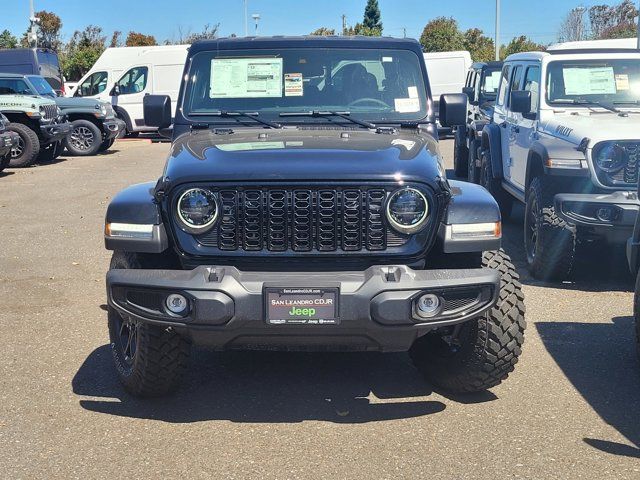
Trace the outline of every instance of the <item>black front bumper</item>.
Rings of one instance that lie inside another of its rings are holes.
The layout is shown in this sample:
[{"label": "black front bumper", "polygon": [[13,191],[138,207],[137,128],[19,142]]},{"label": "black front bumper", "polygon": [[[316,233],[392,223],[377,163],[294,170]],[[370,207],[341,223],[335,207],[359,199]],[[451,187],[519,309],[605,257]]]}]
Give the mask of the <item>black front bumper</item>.
[{"label": "black front bumper", "polygon": [[59,123],[41,124],[40,129],[42,136],[45,139],[46,143],[52,143],[64,139],[67,135],[71,133],[73,127],[70,122],[63,122]]},{"label": "black front bumper", "polygon": [[103,131],[105,135],[105,139],[109,139],[117,137],[125,128],[126,124],[123,120],[116,118],[105,120],[103,122]]},{"label": "black front bumper", "polygon": [[[126,318],[172,327],[196,343],[220,349],[246,348],[273,349],[406,351],[416,338],[435,328],[460,323],[478,316],[494,305],[498,297],[500,281],[498,272],[490,269],[446,270],[414,270],[405,266],[378,266],[355,272],[245,272],[228,266],[210,267],[201,266],[192,270],[110,270],[107,275],[108,304]],[[266,322],[265,289],[288,287],[338,288],[338,304],[339,320],[338,324],[274,325]],[[440,313],[428,320],[416,319],[414,300],[425,293],[433,293],[441,296],[443,307]],[[182,318],[163,311],[164,300],[170,293],[180,293],[190,300],[190,312]]]},{"label": "black front bumper", "polygon": [[0,157],[3,157],[10,153],[12,148],[18,145],[19,137],[17,133],[7,131],[7,132],[0,133]]},{"label": "black front bumper", "polygon": [[637,193],[629,191],[620,191],[607,194],[556,194],[555,199],[555,208],[558,215],[568,222],[580,227],[587,228],[597,235],[601,236],[611,242],[616,243],[626,242],[632,232],[640,207]]}]

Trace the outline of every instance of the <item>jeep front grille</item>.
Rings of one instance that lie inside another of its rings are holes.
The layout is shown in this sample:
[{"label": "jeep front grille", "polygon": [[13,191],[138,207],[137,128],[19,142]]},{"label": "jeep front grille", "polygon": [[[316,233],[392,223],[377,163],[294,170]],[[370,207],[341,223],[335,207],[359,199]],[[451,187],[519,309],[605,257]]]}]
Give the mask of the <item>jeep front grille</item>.
[{"label": "jeep front grille", "polygon": [[57,107],[54,103],[54,105],[44,105],[43,108],[43,118],[46,120],[52,120],[56,118],[57,118]]},{"label": "jeep front grille", "polygon": [[[624,168],[614,173],[608,173],[603,171],[598,168],[594,157],[594,164],[598,178],[603,185],[614,187],[636,187],[639,179],[640,157],[640,141],[619,141],[614,143],[624,150],[627,156],[627,160]],[[595,146],[593,150],[595,156],[598,151],[603,145],[602,143]]]},{"label": "jeep front grille", "polygon": [[385,225],[384,205],[390,190],[383,187],[343,187],[329,188],[307,187],[275,188],[221,189],[217,191],[222,213],[220,221],[211,231],[195,237],[202,246],[217,248],[222,251],[233,251],[237,250],[281,252],[342,251],[346,252],[367,251],[382,251],[390,247],[402,246],[408,241],[408,237],[396,233]]}]

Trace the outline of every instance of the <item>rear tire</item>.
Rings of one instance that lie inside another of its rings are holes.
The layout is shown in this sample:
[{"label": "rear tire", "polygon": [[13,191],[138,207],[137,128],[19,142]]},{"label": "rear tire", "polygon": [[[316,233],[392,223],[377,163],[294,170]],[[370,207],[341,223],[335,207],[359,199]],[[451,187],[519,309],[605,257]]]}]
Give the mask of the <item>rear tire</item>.
[{"label": "rear tire", "polygon": [[64,140],[65,146],[67,150],[71,155],[78,156],[91,156],[97,153],[102,143],[102,133],[99,127],[90,121],[82,119],[79,119],[72,122],[72,131]]},{"label": "rear tire", "polygon": [[526,327],[524,297],[518,275],[508,255],[503,250],[484,252],[481,266],[498,270],[501,279],[499,297],[495,306],[482,316],[457,326],[439,329],[418,339],[411,348],[410,355],[414,363],[430,382],[446,391],[453,393],[471,393],[485,390],[500,384],[513,371],[521,352]]},{"label": "rear tire", "polygon": [[10,123],[7,127],[7,129],[16,133],[20,136],[18,146],[13,149],[12,148],[9,166],[15,168],[22,168],[30,166],[35,163],[40,152],[40,141],[35,131],[23,124],[17,123]]},{"label": "rear tire", "polygon": [[555,213],[554,200],[554,191],[544,177],[535,177],[531,183],[525,206],[524,233],[524,241],[528,267],[532,276],[542,280],[563,280],[567,278],[572,269],[575,257],[576,245],[576,230],[574,226],[566,222]]},{"label": "rear tire", "polygon": [[[171,328],[153,325],[128,318],[123,318],[114,308],[108,307],[108,321],[111,350],[118,377],[126,391],[135,396],[146,397],[155,397],[168,394],[177,388],[187,367],[190,350],[190,343]],[[162,259],[125,252],[115,251],[111,261],[110,269],[151,268],[161,268],[166,266]]]},{"label": "rear tire", "polygon": [[500,179],[494,178],[493,172],[493,168],[491,160],[491,154],[489,150],[481,150],[481,163],[479,183],[489,191],[496,201],[500,209],[502,219],[505,220],[509,219],[511,215],[513,204],[513,197],[502,188]]},{"label": "rear tire", "polygon": [[454,173],[457,178],[466,178],[468,169],[468,157],[469,153],[465,143],[464,131],[459,130],[455,132],[454,147]]}]

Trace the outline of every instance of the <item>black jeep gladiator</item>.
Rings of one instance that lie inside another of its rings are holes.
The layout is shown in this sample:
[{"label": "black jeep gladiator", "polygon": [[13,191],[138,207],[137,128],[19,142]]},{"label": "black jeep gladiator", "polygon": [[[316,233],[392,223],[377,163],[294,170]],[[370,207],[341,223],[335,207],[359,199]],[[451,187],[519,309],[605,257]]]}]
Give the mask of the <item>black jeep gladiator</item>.
[{"label": "black jeep gladiator", "polygon": [[[106,212],[105,247],[114,251],[107,280],[109,334],[117,372],[126,390],[138,396],[162,395],[175,387],[186,365],[191,343],[220,349],[352,350],[390,352],[409,351],[415,364],[433,384],[452,392],[472,392],[496,386],[514,369],[524,340],[524,304],[519,278],[508,256],[500,250],[501,224],[499,209],[493,198],[480,186],[447,180],[439,149],[427,73],[419,43],[408,39],[319,37],[234,38],[195,42],[189,51],[172,129],[172,109],[167,96],[145,96],[145,123],[171,133],[173,144],[160,180],[130,187],[115,196]],[[441,121],[450,126],[466,117],[467,97],[457,94],[441,96]]]}]

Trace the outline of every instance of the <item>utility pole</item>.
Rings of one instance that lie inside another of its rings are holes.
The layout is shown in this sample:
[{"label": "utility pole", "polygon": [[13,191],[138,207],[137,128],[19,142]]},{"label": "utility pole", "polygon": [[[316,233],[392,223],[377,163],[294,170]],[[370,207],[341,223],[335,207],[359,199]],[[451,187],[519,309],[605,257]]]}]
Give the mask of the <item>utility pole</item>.
[{"label": "utility pole", "polygon": [[248,36],[248,6],[247,4],[248,0],[243,0],[244,6],[244,23],[245,37]]},{"label": "utility pole", "polygon": [[37,36],[36,25],[39,25],[40,19],[35,16],[34,5],[33,0],[30,0],[30,15],[29,19],[30,23],[30,31],[28,37],[30,45],[34,48],[37,48]]},{"label": "utility pole", "polygon": [[640,0],[639,0],[638,11],[639,13],[637,25],[637,49],[640,50]]},{"label": "utility pole", "polygon": [[261,17],[260,18],[260,14],[255,13],[251,15],[255,23],[255,30],[254,35],[256,35],[257,37],[258,27],[258,23]]},{"label": "utility pole", "polygon": [[403,27],[403,38],[406,38],[407,34],[406,36],[406,27]]},{"label": "utility pole", "polygon": [[500,0],[496,0],[496,5],[495,28],[495,60],[498,61],[500,60],[500,31],[499,33],[500,25]]},{"label": "utility pole", "polygon": [[346,15],[344,14],[341,15],[342,21],[342,35],[345,35],[346,31]]}]

